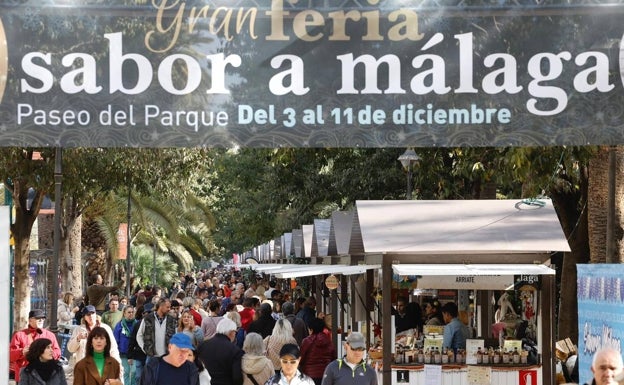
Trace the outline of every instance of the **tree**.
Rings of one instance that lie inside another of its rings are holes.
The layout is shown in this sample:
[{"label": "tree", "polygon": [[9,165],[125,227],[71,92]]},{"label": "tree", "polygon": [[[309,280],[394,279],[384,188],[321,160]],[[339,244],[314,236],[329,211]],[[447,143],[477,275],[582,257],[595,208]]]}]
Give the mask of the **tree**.
[{"label": "tree", "polygon": [[[78,296],[82,296],[82,248],[80,228],[80,221],[85,210],[95,213],[105,211],[105,196],[116,189],[127,190],[128,181],[132,180],[132,188],[139,193],[161,192],[162,199],[173,199],[184,194],[189,182],[197,178],[196,172],[205,154],[205,150],[173,149],[69,149],[64,151],[63,164],[63,196],[55,199],[61,199],[61,268],[63,289],[72,291]],[[11,226],[15,242],[15,328],[25,324],[30,305],[30,292],[28,287],[29,241],[31,230],[45,195],[52,195],[53,166],[55,161],[54,149],[34,149],[4,148],[0,151],[1,174],[7,189],[11,192],[16,210],[15,221]],[[32,203],[27,201],[27,192],[30,187],[36,192]],[[169,177],[165,179],[160,177],[161,173]]]},{"label": "tree", "polygon": [[[182,270],[187,271],[191,269],[195,261],[214,252],[214,245],[212,239],[212,232],[215,222],[209,207],[201,200],[190,193],[184,197],[177,199],[166,199],[153,195],[149,196],[131,195],[132,238],[129,242],[136,246],[145,246],[156,247],[158,252],[169,256]],[[99,216],[95,218],[99,232],[104,238],[106,249],[110,251],[112,264],[116,261],[118,248],[117,231],[120,223],[126,221],[128,197],[112,193],[105,200],[106,210]]]},{"label": "tree", "polygon": [[[15,242],[14,265],[14,297],[16,298],[14,318],[14,329],[26,325],[30,308],[29,266],[29,243],[32,227],[39,213],[43,199],[52,186],[52,165],[54,164],[51,150],[42,149],[0,148],[0,173],[6,189],[11,193],[15,214],[14,222],[10,227]],[[35,193],[32,201],[27,200],[29,189],[33,189]]]},{"label": "tree", "polygon": [[[170,287],[178,277],[179,266],[167,256],[157,252],[152,248],[147,245],[139,245],[131,249],[131,258],[135,267],[134,272],[135,285],[145,285],[149,283],[154,283],[161,287]],[[156,282],[151,282],[154,276],[156,277]],[[154,265],[154,257],[156,262]]]}]

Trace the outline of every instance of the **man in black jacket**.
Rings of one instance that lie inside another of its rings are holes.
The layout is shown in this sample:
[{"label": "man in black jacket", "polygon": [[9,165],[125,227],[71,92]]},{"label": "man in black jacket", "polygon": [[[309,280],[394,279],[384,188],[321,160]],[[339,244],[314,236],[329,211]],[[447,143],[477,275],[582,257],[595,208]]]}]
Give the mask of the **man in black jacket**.
[{"label": "man in black jacket", "polygon": [[216,335],[208,340],[203,341],[197,349],[199,357],[211,376],[211,385],[242,385],[243,381],[241,366],[241,360],[244,353],[234,342],[237,328],[236,324],[227,317],[218,322]]},{"label": "man in black jacket", "polygon": [[261,335],[263,339],[272,334],[273,329],[275,326],[276,321],[272,316],[272,309],[271,305],[267,303],[263,303],[260,307],[260,314],[258,318],[249,325],[248,332],[249,333],[255,332]]}]

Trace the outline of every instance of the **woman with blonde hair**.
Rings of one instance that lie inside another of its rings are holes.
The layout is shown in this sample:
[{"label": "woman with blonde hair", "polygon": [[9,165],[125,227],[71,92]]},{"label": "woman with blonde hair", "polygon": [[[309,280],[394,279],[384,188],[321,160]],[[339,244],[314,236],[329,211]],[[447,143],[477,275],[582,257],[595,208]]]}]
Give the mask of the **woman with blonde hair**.
[{"label": "woman with blonde hair", "polygon": [[267,357],[270,359],[273,364],[276,375],[281,369],[280,352],[281,348],[286,344],[297,344],[297,342],[293,335],[293,330],[291,324],[288,320],[281,319],[276,322],[271,334],[264,339],[264,343]]},{"label": "woman with blonde hair", "polygon": [[178,326],[177,331],[188,335],[191,339],[193,346],[197,347],[204,339],[204,335],[203,331],[200,326],[196,325],[193,315],[189,309],[185,309],[182,313],[178,322]]},{"label": "woman with blonde hair", "polygon": [[58,326],[62,326],[66,329],[70,329],[73,324],[75,318],[75,314],[79,311],[79,307],[74,304],[74,294],[70,292],[66,292],[61,300],[58,301],[57,312],[57,322]]}]

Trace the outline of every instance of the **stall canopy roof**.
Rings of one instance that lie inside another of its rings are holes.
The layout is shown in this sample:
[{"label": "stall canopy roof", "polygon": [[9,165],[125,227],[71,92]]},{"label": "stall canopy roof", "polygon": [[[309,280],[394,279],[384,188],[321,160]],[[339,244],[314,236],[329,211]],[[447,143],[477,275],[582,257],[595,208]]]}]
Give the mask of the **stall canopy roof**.
[{"label": "stall canopy roof", "polygon": [[403,276],[412,276],[416,275],[425,276],[490,276],[500,275],[504,276],[511,275],[554,275],[556,271],[551,268],[540,264],[512,264],[508,265],[500,264],[404,264],[392,265],[394,273]]},{"label": "stall canopy roof", "polygon": [[520,253],[566,251],[570,249],[551,201],[547,198],[536,201],[520,200],[447,200],[425,201],[356,201],[357,213],[365,253],[443,254],[458,253]]},{"label": "stall canopy roof", "polygon": [[274,275],[275,277],[284,279],[310,276],[326,274],[334,274],[351,275],[363,273],[370,269],[377,269],[381,268],[381,265],[315,265],[289,264],[250,264],[248,265],[240,265],[241,268],[251,268],[256,271]]}]

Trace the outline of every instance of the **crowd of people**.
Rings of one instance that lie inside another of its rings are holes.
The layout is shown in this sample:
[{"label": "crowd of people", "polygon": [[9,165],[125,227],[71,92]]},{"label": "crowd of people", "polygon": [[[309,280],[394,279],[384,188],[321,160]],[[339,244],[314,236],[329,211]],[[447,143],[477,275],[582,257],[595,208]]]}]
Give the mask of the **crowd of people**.
[{"label": "crowd of people", "polygon": [[119,286],[103,286],[101,274],[94,276],[82,302],[77,303],[69,292],[58,303],[58,325],[72,332],[66,347],[71,356],[67,365],[60,365],[61,352],[55,335],[44,328],[45,314],[40,310],[31,311],[28,327],[14,334],[10,344],[11,365],[17,384],[62,385],[163,385],[167,384],[212,385],[316,385],[377,384],[376,372],[365,360],[366,343],[363,334],[353,332],[346,338],[344,346],[345,356],[338,358],[324,314],[317,313],[315,297],[293,298],[288,288],[279,286],[277,282],[257,277],[247,283],[238,271],[213,269],[181,275],[179,282],[167,289],[151,286],[136,288],[129,299],[118,294]]}]

